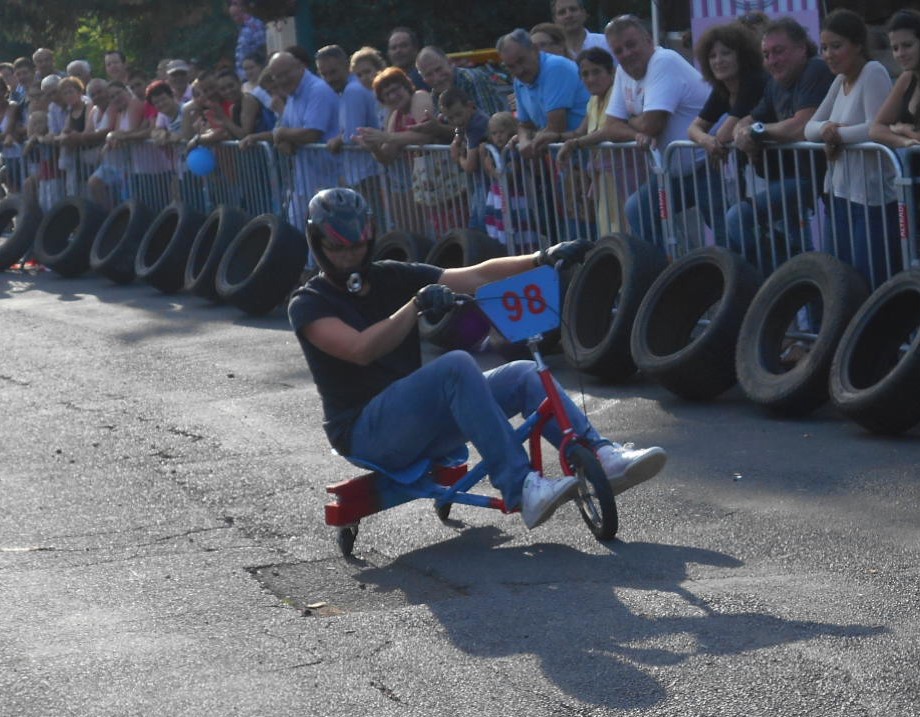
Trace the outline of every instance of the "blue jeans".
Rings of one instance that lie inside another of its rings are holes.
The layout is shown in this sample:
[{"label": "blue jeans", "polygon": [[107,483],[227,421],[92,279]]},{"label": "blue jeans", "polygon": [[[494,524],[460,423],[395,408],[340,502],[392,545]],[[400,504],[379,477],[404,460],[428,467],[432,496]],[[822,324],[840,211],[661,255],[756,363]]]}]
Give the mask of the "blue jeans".
[{"label": "blue jeans", "polygon": [[[702,162],[688,175],[672,178],[669,189],[674,213],[697,207],[713,233],[717,244],[721,246],[726,246],[726,233],[724,199],[720,173],[712,169],[707,170],[706,162]],[[658,175],[652,175],[647,183],[642,185],[627,200],[625,209],[628,223],[633,234],[658,246],[663,246],[664,240],[660,221]]]},{"label": "blue jeans", "polygon": [[[728,211],[726,217],[729,247],[760,266],[765,275],[770,273],[776,264],[807,249],[810,243],[810,232],[808,226],[808,212],[812,207],[812,193],[810,180],[790,178],[770,182],[766,191],[756,194],[753,198],[753,205],[747,200],[734,205]],[[770,221],[785,234],[786,246],[778,245],[769,230]],[[761,228],[767,228],[767,235],[761,235],[758,247],[758,233]]]},{"label": "blue jeans", "polygon": [[[530,470],[529,458],[521,443],[516,439],[509,418],[517,414],[526,416],[535,411],[546,395],[533,361],[514,361],[483,373],[471,355],[462,351],[451,351],[433,360],[408,376],[396,381],[371,400],[359,415],[352,433],[351,450],[354,456],[391,469],[399,469],[421,458],[440,458],[471,441],[486,463],[492,484],[499,489],[508,508],[519,507],[523,482]],[[563,403],[575,430],[593,445],[606,443],[563,390],[559,388]],[[543,435],[557,448],[563,437],[555,421],[549,421]]]},{"label": "blue jeans", "polygon": [[890,260],[891,275],[900,271],[902,267],[899,230],[898,206],[896,202],[881,206],[869,206],[860,204],[835,196],[831,200],[824,236],[824,249],[853,266],[862,274],[873,288],[878,286],[889,277],[888,266]]}]

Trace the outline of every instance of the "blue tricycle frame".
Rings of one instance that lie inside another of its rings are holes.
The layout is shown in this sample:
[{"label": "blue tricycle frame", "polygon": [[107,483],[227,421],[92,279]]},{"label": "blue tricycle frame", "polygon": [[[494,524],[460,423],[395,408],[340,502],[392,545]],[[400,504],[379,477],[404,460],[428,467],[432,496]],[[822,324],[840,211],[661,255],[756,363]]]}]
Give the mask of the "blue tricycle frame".
[{"label": "blue tricycle frame", "polygon": [[[477,291],[475,301],[494,326],[511,342],[526,341],[546,394],[539,407],[514,430],[517,440],[528,443],[531,469],[543,473],[542,432],[548,422],[554,418],[563,436],[559,450],[559,463],[564,475],[579,477],[579,488],[575,501],[585,522],[598,540],[612,540],[618,528],[618,515],[614,495],[603,470],[585,438],[575,432],[550,372],[539,350],[542,332],[558,326],[559,285],[558,272],[551,267],[541,267],[502,281],[485,285]],[[467,505],[513,513],[519,509],[509,510],[501,498],[470,491],[489,474],[485,462],[481,461],[470,469],[467,464],[469,453],[464,444],[454,454],[437,460],[421,459],[399,470],[393,471],[354,457],[348,457],[348,461],[370,472],[326,487],[333,500],[325,505],[325,523],[338,529],[337,541],[342,554],[348,557],[352,552],[360,519],[414,500],[432,499],[439,519],[447,522],[452,504]]]}]

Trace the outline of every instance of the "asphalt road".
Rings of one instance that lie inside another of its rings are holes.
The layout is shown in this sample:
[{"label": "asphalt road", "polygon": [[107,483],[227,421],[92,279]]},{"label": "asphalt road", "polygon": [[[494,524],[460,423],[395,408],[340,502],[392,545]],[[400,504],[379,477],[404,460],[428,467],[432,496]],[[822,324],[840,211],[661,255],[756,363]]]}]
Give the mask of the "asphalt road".
[{"label": "asphalt road", "polygon": [[644,380],[616,388],[575,376],[556,355],[550,361],[603,433],[615,439],[666,446],[672,459],[659,479],[619,498],[621,532],[610,546],[594,542],[573,505],[564,507],[548,524],[528,533],[517,516],[455,507],[451,525],[441,525],[428,503],[414,502],[363,521],[352,561],[343,560],[323,519],[324,486],[357,473],[329,452],[320,428],[320,410],[304,361],[281,312],[257,320],[187,295],[165,296],[145,285],[117,286],[95,277],[0,273],[0,428],[3,440],[0,509],[0,715],[658,715],[869,715],[907,717],[920,714],[920,579],[920,433],[880,440],[825,409],[806,421],[779,421],[766,416],[734,390],[709,405],[687,404]]}]

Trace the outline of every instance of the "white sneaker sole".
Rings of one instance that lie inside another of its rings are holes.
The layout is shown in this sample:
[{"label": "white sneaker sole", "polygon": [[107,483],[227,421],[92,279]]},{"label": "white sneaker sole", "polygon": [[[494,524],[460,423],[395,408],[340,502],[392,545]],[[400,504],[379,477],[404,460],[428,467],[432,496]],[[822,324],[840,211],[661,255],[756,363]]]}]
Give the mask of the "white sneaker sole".
[{"label": "white sneaker sole", "polygon": [[662,448],[650,449],[648,453],[628,466],[623,475],[610,479],[609,483],[615,496],[620,494],[652,478],[660,472],[667,462],[667,454]]}]

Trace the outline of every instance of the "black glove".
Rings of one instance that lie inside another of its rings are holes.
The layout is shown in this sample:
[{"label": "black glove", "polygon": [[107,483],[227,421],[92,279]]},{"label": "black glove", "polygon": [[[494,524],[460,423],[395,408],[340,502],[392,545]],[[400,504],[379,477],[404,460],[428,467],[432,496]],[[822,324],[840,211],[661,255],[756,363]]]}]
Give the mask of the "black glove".
[{"label": "black glove", "polygon": [[583,239],[561,242],[541,251],[539,255],[538,265],[543,265],[556,266],[558,263],[562,269],[567,268],[573,264],[582,262],[586,254],[593,246],[589,240]]},{"label": "black glove", "polygon": [[430,284],[419,290],[414,297],[414,302],[420,313],[424,314],[429,321],[437,321],[455,305],[457,297],[451,289],[441,284]]}]

